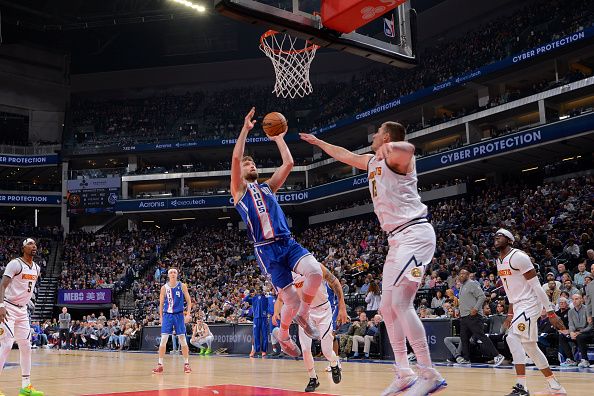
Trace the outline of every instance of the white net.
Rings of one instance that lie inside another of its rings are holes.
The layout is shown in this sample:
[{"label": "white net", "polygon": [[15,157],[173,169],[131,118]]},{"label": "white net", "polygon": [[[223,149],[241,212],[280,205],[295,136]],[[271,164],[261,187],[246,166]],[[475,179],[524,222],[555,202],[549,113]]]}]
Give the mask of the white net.
[{"label": "white net", "polygon": [[303,97],[312,93],[313,89],[309,77],[310,67],[319,46],[298,38],[292,37],[287,34],[273,31],[268,31],[261,37],[260,44],[260,48],[267,56],[272,61],[276,76],[276,81],[273,92],[279,97],[288,98]]}]

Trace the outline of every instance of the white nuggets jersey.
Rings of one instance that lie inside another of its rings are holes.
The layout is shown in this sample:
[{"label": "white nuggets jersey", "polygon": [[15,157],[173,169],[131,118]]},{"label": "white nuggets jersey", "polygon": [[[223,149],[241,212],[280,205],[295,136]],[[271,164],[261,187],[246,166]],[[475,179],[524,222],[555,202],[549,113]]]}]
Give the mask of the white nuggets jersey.
[{"label": "white nuggets jersey", "polygon": [[[325,281],[322,282],[317,292],[312,301],[311,306],[313,308],[320,307],[329,302],[329,300]],[[293,279],[293,283],[301,299],[302,296],[302,289],[305,279],[305,277],[299,274],[292,273]]]},{"label": "white nuggets jersey", "polygon": [[533,269],[534,267],[528,255],[521,250],[512,248],[508,254],[502,260],[498,257],[497,262],[498,275],[502,278],[504,288],[508,299],[512,304],[533,305],[537,300],[535,295],[524,276],[524,274]]},{"label": "white nuggets jersey", "polygon": [[391,232],[397,228],[413,220],[424,218],[427,216],[427,206],[421,202],[420,196],[418,193],[416,167],[414,156],[413,159],[413,170],[407,174],[398,173],[390,169],[384,160],[378,161],[374,155],[368,163],[368,174],[369,188],[374,206],[374,210],[384,231]]},{"label": "white nuggets jersey", "polygon": [[5,269],[4,276],[9,276],[12,280],[6,289],[5,294],[5,300],[13,305],[26,306],[30,301],[32,297],[36,283],[40,275],[40,267],[33,261],[31,267],[19,257],[10,261]]}]

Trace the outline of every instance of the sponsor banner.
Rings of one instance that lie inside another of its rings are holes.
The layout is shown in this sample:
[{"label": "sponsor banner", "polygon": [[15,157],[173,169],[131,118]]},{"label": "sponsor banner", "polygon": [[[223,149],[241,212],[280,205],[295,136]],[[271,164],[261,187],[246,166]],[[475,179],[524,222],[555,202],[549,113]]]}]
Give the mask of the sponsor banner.
[{"label": "sponsor banner", "polygon": [[35,166],[41,166],[54,165],[58,164],[59,160],[59,156],[57,154],[39,155],[10,155],[0,154],[0,166],[30,167]]},{"label": "sponsor banner", "polygon": [[[222,196],[209,196],[181,198],[148,199],[140,200],[121,200],[116,203],[114,210],[124,212],[154,211],[167,210],[192,209],[224,207],[233,207],[233,198],[229,195]],[[367,175],[363,174],[323,185],[299,191],[278,193],[277,198],[280,204],[292,204],[301,203],[337,194],[368,187]]]},{"label": "sponsor banner", "polygon": [[[594,114],[583,115],[541,127],[492,139],[453,150],[417,159],[417,173],[424,173],[438,170],[447,166],[458,165],[468,162],[561,139],[567,138],[592,130],[594,123]],[[121,200],[116,203],[114,210],[124,212],[131,212],[228,207],[233,207],[233,198],[229,195],[213,196],[135,200]],[[280,204],[298,204],[315,200],[368,187],[367,175],[363,174],[299,191],[277,193],[277,199]]]},{"label": "sponsor banner", "polygon": [[[451,319],[422,319],[431,356],[435,360],[446,360],[448,357],[448,350],[443,341],[445,337],[449,337],[452,336],[452,323]],[[394,360],[393,352],[384,323],[380,324],[380,340],[382,359],[389,360]]]},{"label": "sponsor banner", "polygon": [[91,289],[69,290],[60,289],[58,292],[58,304],[108,304],[112,302],[112,289]]},{"label": "sponsor banner", "polygon": [[68,180],[67,183],[67,187],[68,191],[75,191],[88,190],[110,188],[121,188],[121,177],[109,177],[107,178],[88,178]]},{"label": "sponsor banner", "polygon": [[27,206],[36,206],[40,205],[45,206],[53,206],[60,205],[61,199],[59,192],[53,195],[38,194],[12,194],[0,193],[0,205]]},{"label": "sponsor banner", "polygon": [[[213,351],[223,348],[230,354],[247,354],[251,353],[253,334],[253,324],[241,324],[237,325],[231,324],[212,324],[208,323],[209,328],[214,337],[212,348]],[[157,350],[160,342],[161,330],[161,326],[145,326],[142,330],[141,343],[140,350],[152,351]]]},{"label": "sponsor banner", "polygon": [[[350,117],[344,118],[330,124],[310,130],[310,132],[317,135],[355,123],[359,121],[407,104],[421,100],[441,91],[458,86],[475,79],[533,59],[550,53],[556,50],[578,42],[582,42],[594,37],[594,26],[574,33],[551,42],[509,57],[482,67],[459,76],[425,88],[410,94],[400,97]],[[218,146],[234,145],[237,139],[219,139],[210,140],[183,142],[172,142],[156,144],[139,144],[120,147],[112,147],[103,149],[83,150],[84,152],[123,151],[135,152],[142,151],[153,151]],[[248,144],[269,142],[268,137],[252,137],[247,139]],[[300,140],[297,134],[286,135],[285,140],[290,142]]]},{"label": "sponsor banner", "polygon": [[419,173],[432,171],[439,168],[471,161],[531,146],[569,137],[592,130],[594,123],[594,114],[590,114],[569,119],[537,128],[521,132],[511,134],[470,145],[457,149],[421,158],[417,162],[417,170]]}]

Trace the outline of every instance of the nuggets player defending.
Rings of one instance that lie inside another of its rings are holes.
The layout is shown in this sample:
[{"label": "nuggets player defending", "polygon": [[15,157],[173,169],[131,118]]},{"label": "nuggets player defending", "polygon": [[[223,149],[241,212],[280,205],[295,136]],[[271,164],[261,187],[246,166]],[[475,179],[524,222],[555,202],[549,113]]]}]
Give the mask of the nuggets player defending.
[{"label": "nuggets player defending", "polygon": [[[293,168],[293,159],[284,139],[285,133],[269,138],[277,143],[283,163],[265,183],[259,183],[257,169],[252,157],[244,157],[244,151],[247,135],[257,122],[253,119],[255,111],[253,107],[245,117],[244,124],[233,151],[231,170],[231,190],[236,208],[247,226],[248,234],[253,241],[256,256],[262,272],[268,276],[284,303],[279,333],[279,342],[284,352],[295,357],[300,354],[299,349],[289,336],[289,327],[293,319],[298,323],[311,338],[319,339],[320,334],[309,318],[310,305],[322,281],[322,273],[320,265],[312,255],[292,238],[286,218],[274,194],[283,184]],[[301,300],[293,284],[291,270],[305,276]]]},{"label": "nuggets player defending", "polygon": [[[22,386],[18,395],[37,396],[43,396],[43,392],[35,390],[30,383],[31,361],[31,345],[30,341],[31,331],[27,305],[31,300],[36,283],[40,275],[40,268],[32,259],[37,253],[37,247],[34,239],[28,238],[23,241],[22,257],[11,260],[7,265],[0,286],[0,374],[16,339],[19,348],[22,377]],[[0,396],[5,395],[0,390]]]},{"label": "nuggets player defending", "polygon": [[[312,307],[310,316],[319,331],[321,335],[321,344],[322,352],[330,364],[332,374],[333,382],[337,384],[341,382],[341,369],[339,365],[339,360],[333,349],[333,342],[334,338],[333,334],[334,328],[333,322],[334,318],[332,307],[329,298],[328,285],[337,297],[338,303],[338,307],[336,320],[338,324],[346,323],[349,320],[341,284],[335,276],[322,265],[321,267],[324,275],[324,282],[320,285],[312,303]],[[314,392],[320,384],[314,366],[314,361],[311,349],[312,339],[306,335],[302,328],[299,328],[299,338],[302,349],[304,363],[309,375],[309,382],[304,392]],[[273,321],[275,324],[281,316],[280,312],[283,305],[282,298],[279,297],[275,303]],[[304,283],[304,277],[293,272],[294,284],[299,293]]]},{"label": "nuggets player defending", "polygon": [[515,239],[512,233],[505,229],[500,229],[496,232],[494,246],[499,252],[497,263],[498,274],[502,280],[505,291],[510,304],[507,318],[503,326],[508,329],[506,340],[513,358],[517,377],[517,382],[509,396],[529,396],[525,374],[526,354],[533,360],[535,365],[547,379],[549,389],[536,395],[567,395],[566,391],[555,378],[550,368],[546,357],[537,345],[538,337],[538,322],[543,306],[548,313],[549,320],[556,329],[563,330],[564,325],[561,319],[555,314],[554,309],[540,284],[534,267],[528,255],[522,250],[511,248]]},{"label": "nuggets player defending", "polygon": [[[383,230],[387,232],[390,247],[383,270],[382,298],[380,307],[395,357],[396,377],[382,395],[396,395],[405,391],[407,395],[425,395],[437,392],[446,386],[445,381],[432,365],[424,328],[413,307],[413,301],[426,267],[430,262],[434,254],[436,242],[434,229],[427,219],[427,207],[421,202],[417,187],[417,179],[413,145],[404,141],[405,129],[401,124],[394,122],[384,122],[373,136],[372,149],[376,155],[366,154],[360,155],[323,141],[310,134],[300,133],[301,138],[311,144],[319,147],[329,155],[339,161],[368,172],[369,186],[375,212]],[[420,376],[416,375],[409,365],[407,357],[406,340],[407,338],[417,358]]]},{"label": "nuggets player defending", "polygon": [[[184,372],[190,374],[191,370],[189,363],[189,348],[187,344],[185,323],[189,322],[191,318],[190,314],[192,306],[190,295],[186,284],[178,281],[178,271],[174,268],[168,269],[168,282],[161,287],[160,296],[159,312],[162,326],[161,333],[161,341],[159,347],[159,352],[158,365],[153,371],[154,374],[163,373],[163,359],[165,354],[168,337],[173,334],[174,329],[181,346],[182,352],[184,359]],[[186,314],[184,314],[184,299],[186,303]]]}]

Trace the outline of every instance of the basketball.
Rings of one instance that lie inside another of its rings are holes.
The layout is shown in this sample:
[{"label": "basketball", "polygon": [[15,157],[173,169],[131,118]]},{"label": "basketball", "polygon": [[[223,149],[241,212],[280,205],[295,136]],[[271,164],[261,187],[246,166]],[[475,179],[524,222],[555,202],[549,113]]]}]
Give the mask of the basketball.
[{"label": "basketball", "polygon": [[287,131],[288,129],[288,125],[286,119],[282,113],[276,112],[272,112],[267,114],[264,118],[262,123],[262,127],[267,136],[277,136]]}]

